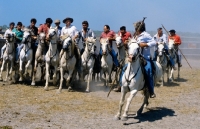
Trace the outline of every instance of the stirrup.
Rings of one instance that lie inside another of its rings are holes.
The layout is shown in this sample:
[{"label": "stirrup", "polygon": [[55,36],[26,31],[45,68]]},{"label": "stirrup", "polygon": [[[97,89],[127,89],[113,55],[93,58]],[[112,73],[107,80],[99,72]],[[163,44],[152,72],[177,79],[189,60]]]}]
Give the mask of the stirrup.
[{"label": "stirrup", "polygon": [[150,98],[155,98],[156,96],[155,92],[154,94],[153,92],[151,95],[150,93]]}]

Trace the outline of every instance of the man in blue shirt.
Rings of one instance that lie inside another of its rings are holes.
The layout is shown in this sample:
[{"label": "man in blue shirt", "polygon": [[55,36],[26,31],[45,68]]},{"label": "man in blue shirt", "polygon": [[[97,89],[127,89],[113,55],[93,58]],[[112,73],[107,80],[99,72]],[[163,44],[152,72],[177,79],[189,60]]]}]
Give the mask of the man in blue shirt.
[{"label": "man in blue shirt", "polygon": [[18,61],[21,49],[23,48],[23,44],[21,42],[23,38],[23,31],[21,30],[22,24],[23,23],[19,22],[17,24],[17,28],[14,28],[12,31],[15,33],[16,37],[16,44],[17,48],[16,49],[16,54],[15,52],[16,56],[15,54],[16,62],[16,63],[20,62]]}]

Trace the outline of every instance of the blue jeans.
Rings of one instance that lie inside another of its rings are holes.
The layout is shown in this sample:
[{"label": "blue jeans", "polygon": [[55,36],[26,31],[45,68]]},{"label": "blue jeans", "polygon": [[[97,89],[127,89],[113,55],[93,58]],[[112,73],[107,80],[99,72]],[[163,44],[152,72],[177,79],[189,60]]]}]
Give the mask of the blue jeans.
[{"label": "blue jeans", "polygon": [[[171,61],[169,61],[171,66],[174,67],[175,64],[174,61],[170,55],[167,48],[166,50],[165,48],[165,53],[169,56],[170,60]],[[158,54],[155,50],[154,55],[154,56],[153,60],[156,61],[157,59]]]},{"label": "blue jeans", "polygon": [[[110,54],[112,57],[114,63],[118,68],[119,64],[119,63],[117,59],[117,55],[114,50],[113,47],[110,53]],[[100,51],[99,53],[102,57],[102,49],[100,47]]]},{"label": "blue jeans", "polygon": [[20,52],[24,45],[25,44],[20,43],[22,44],[17,44],[16,52],[15,54],[16,62],[19,58]]},{"label": "blue jeans", "polygon": [[[148,86],[149,91],[151,94],[154,93],[154,84],[153,73],[151,63],[149,60],[146,60],[147,62],[146,66],[144,67],[145,73],[147,78],[144,80],[148,81],[145,83],[149,85]],[[128,65],[129,64],[125,64],[122,69],[121,74],[120,72],[120,77],[119,82],[120,80],[119,84],[120,82],[120,86],[122,86],[122,77]]]}]

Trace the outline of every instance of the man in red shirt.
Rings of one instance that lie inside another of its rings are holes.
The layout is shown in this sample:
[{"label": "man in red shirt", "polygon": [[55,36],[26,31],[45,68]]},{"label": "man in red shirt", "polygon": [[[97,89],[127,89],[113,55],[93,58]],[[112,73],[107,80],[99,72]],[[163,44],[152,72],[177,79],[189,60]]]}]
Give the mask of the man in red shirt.
[{"label": "man in red shirt", "polygon": [[133,38],[132,37],[131,33],[126,31],[126,27],[125,26],[121,26],[123,27],[120,27],[120,33],[119,31],[118,35],[121,35],[122,41],[124,44],[126,48],[127,46],[127,44],[129,40],[129,38]]},{"label": "man in red shirt", "polygon": [[[175,47],[177,47],[178,48],[179,45],[181,45],[181,39],[180,36],[177,35],[175,30],[170,30],[169,32],[170,32],[170,36],[169,36],[169,39],[173,39],[175,44]],[[178,65],[180,67],[183,65],[181,64],[181,53],[178,51]],[[178,49],[177,50],[178,50]]]},{"label": "man in red shirt", "polygon": [[[110,54],[112,56],[114,63],[118,68],[119,64],[119,63],[117,59],[117,55],[112,47],[112,42],[115,41],[115,32],[111,30],[110,29],[109,25],[105,25],[104,28],[104,33],[103,31],[100,37],[100,39],[103,38],[108,38],[112,51],[111,49]],[[102,50],[100,46],[100,54],[102,57]]]}]

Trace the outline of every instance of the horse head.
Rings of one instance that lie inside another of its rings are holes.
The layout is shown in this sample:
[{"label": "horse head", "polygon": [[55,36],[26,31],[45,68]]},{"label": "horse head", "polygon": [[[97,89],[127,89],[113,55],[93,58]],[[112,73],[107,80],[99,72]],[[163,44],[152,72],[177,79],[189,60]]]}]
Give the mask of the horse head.
[{"label": "horse head", "polygon": [[64,47],[66,51],[71,52],[72,46],[72,39],[69,35],[65,35],[65,38],[63,39],[63,43],[65,47]]},{"label": "horse head", "polygon": [[116,34],[116,39],[115,37],[116,43],[116,45],[118,49],[122,47],[123,45],[123,44],[122,40],[121,35]]},{"label": "horse head", "polygon": [[139,45],[136,43],[131,43],[130,45],[129,43],[128,56],[128,61],[131,62],[135,62],[137,59],[139,55]]},{"label": "horse head", "polygon": [[22,43],[27,44],[27,43],[31,43],[31,34],[29,29],[27,28],[25,28],[24,31],[22,42]]},{"label": "horse head", "polygon": [[164,47],[164,43],[162,42],[158,42],[158,55],[161,57],[163,55]]},{"label": "horse head", "polygon": [[111,51],[111,46],[110,48],[109,40],[104,38],[103,37],[100,41],[102,50],[102,54],[104,55],[108,55],[108,52]]},{"label": "horse head", "polygon": [[168,41],[169,46],[168,46],[169,48],[169,52],[172,52],[174,48],[174,44],[175,44],[173,39],[169,39],[169,43]]},{"label": "horse head", "polygon": [[95,49],[94,51],[95,48],[96,38],[90,37],[88,37],[86,41],[86,45],[85,49],[89,52],[93,54],[94,54]]},{"label": "horse head", "polygon": [[46,37],[45,32],[44,34],[43,32],[39,34],[39,38],[38,38],[40,43],[45,43],[45,39]]},{"label": "horse head", "polygon": [[14,43],[15,41],[15,34],[11,33],[7,33],[6,36],[6,40],[10,43]]},{"label": "horse head", "polygon": [[57,28],[50,28],[48,34],[50,40],[58,39],[57,38]]}]

